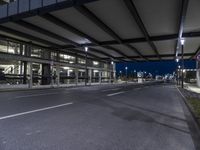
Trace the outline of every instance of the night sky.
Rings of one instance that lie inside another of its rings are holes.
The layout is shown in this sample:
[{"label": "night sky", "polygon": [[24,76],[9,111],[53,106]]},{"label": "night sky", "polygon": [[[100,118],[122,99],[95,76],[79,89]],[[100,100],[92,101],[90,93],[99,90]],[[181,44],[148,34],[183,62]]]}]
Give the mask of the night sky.
[{"label": "night sky", "polygon": [[[117,63],[116,66],[117,75],[119,75],[119,72],[122,71],[122,74],[126,75],[125,74],[125,68],[127,65],[128,69],[128,74],[130,74],[134,72],[134,70],[139,71],[146,71],[147,73],[151,73],[153,75],[163,75],[168,73],[172,74],[176,69],[178,65],[181,65],[181,62],[178,63],[173,60],[174,61],[163,61],[145,62],[137,62]],[[190,60],[188,60],[184,62],[184,64],[186,69],[195,69],[196,67],[196,61]]]}]

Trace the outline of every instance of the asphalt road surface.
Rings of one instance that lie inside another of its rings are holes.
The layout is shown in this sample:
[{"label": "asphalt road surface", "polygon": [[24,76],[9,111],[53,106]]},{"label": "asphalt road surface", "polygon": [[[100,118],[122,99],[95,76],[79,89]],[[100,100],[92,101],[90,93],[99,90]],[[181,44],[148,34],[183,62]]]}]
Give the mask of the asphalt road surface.
[{"label": "asphalt road surface", "polygon": [[0,150],[195,150],[195,143],[193,139],[183,107],[182,98],[176,87],[168,84],[158,84],[156,85],[141,86],[135,85],[107,85],[71,88],[36,90],[28,91],[0,92]]}]

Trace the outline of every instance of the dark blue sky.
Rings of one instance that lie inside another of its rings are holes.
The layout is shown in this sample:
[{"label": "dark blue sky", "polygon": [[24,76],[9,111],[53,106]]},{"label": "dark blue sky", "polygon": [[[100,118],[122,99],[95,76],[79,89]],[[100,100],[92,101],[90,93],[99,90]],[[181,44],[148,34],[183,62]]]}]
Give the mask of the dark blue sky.
[{"label": "dark blue sky", "polygon": [[[169,73],[173,73],[176,69],[178,65],[178,63],[174,61],[156,61],[152,62],[135,62],[121,63],[117,63],[116,66],[116,70],[118,75],[121,70],[124,75],[125,73],[125,68],[127,65],[128,69],[128,74],[129,74],[135,70],[138,72],[139,71],[145,71],[149,73],[152,73],[153,75],[157,74],[162,75]],[[195,69],[196,67],[196,62],[192,60],[188,60],[184,62],[186,70],[187,69]],[[181,65],[181,62],[179,62],[179,65]]]}]

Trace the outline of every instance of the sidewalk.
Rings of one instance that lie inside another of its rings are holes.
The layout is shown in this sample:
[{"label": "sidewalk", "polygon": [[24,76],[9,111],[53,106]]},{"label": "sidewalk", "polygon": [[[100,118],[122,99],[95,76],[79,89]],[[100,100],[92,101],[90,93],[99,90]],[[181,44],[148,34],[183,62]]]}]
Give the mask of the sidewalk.
[{"label": "sidewalk", "polygon": [[[60,84],[59,86],[55,84],[51,85],[38,85],[34,86],[31,88],[28,87],[28,84],[22,85],[24,84],[14,85],[9,85],[3,84],[5,85],[0,85],[0,92],[13,91],[29,90],[46,89],[61,88],[79,87],[81,87],[85,86],[85,83],[80,83],[76,84]],[[98,83],[87,83],[87,86],[107,85],[112,84],[125,84],[123,83],[100,83],[102,84]]]},{"label": "sidewalk", "polygon": [[186,90],[188,90],[192,92],[194,92],[200,94],[200,86],[199,88],[196,84],[192,84],[186,83],[184,85]]}]

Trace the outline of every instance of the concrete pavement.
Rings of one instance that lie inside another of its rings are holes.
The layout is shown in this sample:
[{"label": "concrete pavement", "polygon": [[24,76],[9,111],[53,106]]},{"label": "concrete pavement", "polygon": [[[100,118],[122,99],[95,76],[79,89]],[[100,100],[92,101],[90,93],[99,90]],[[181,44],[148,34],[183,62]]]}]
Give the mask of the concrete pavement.
[{"label": "concrete pavement", "polygon": [[192,137],[193,133],[190,130],[183,107],[182,98],[174,85],[162,84],[154,85],[109,85],[82,87],[67,89],[51,89],[32,91],[4,92],[0,93],[0,149],[3,150],[99,150],[187,150],[195,150],[196,142]]}]

